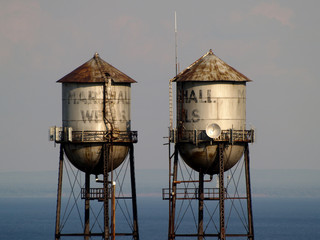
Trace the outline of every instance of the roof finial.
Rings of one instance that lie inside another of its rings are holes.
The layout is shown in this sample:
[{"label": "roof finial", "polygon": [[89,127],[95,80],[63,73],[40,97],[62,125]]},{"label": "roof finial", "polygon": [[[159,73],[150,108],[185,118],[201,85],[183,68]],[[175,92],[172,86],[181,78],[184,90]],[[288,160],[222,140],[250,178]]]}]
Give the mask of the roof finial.
[{"label": "roof finial", "polygon": [[209,54],[213,54],[213,52],[211,48],[209,51]]},{"label": "roof finial", "polygon": [[95,51],[94,58],[99,58],[99,54],[96,52]]}]

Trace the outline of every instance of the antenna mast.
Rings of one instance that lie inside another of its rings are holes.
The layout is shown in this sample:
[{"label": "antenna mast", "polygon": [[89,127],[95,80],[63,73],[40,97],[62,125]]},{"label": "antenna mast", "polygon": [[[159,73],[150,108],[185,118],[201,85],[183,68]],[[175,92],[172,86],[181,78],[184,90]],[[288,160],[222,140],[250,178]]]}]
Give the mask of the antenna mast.
[{"label": "antenna mast", "polygon": [[[169,105],[170,123],[170,130],[174,129],[173,128],[173,99],[172,86],[172,82],[170,79],[169,84]],[[177,48],[177,25],[176,10],[175,12],[175,73],[177,76],[178,72],[178,65]]]},{"label": "antenna mast", "polygon": [[176,11],[175,14],[175,60],[176,72],[176,76],[178,73],[178,62],[177,47],[177,22]]}]

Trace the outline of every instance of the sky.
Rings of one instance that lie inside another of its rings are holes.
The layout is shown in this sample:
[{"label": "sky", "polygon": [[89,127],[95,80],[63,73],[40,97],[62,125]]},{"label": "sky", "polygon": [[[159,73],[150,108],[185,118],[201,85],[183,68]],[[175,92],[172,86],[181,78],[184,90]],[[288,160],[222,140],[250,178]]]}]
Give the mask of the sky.
[{"label": "sky", "polygon": [[315,0],[263,0],[222,1],[210,0],[193,1],[183,0],[143,1],[72,0],[66,1],[14,0],[8,1],[0,0],[0,74],[1,78],[0,99],[1,122],[0,127],[0,172],[21,171],[45,171],[58,169],[59,148],[47,139],[49,126],[61,126],[61,84],[55,82],[93,57],[96,51],[100,57],[138,82],[132,85],[131,117],[133,130],[138,131],[139,141],[135,146],[136,169],[166,169],[168,165],[168,147],[163,145],[168,134],[169,118],[168,82],[175,74],[174,12],[177,11],[178,35],[178,58],[180,69],[184,69],[211,49],[220,58],[254,81],[247,84],[247,127],[255,127],[257,141],[250,146],[251,167],[255,169],[320,169],[318,145],[320,133],[319,88],[318,70],[320,51],[319,10],[320,2]]}]

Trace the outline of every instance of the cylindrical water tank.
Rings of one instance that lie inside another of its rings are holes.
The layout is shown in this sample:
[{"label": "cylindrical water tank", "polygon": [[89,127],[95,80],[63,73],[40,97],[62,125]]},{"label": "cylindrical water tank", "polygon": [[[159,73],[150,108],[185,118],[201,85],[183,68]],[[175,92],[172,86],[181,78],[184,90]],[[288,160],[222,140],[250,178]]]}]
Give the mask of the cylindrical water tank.
[{"label": "cylindrical water tank", "polygon": [[[218,173],[218,161],[217,157],[218,147],[218,142],[210,141],[200,142],[196,144],[194,142],[180,141],[182,135],[199,131],[205,131],[209,125],[214,124],[219,126],[222,131],[231,129],[238,130],[244,130],[246,126],[246,82],[250,81],[247,77],[235,70],[220,59],[210,51],[195,62],[171,80],[177,83],[177,113],[178,149],[180,154],[183,159],[189,166],[197,171],[201,171],[208,174],[213,174]],[[231,144],[224,149],[224,167],[225,171],[231,168],[239,161],[243,154],[244,149],[243,145]]]},{"label": "cylindrical water tank", "polygon": [[[89,132],[93,134],[105,131],[125,131],[130,132],[130,118],[131,84],[135,81],[100,58],[97,52],[94,57],[58,81],[62,86],[62,115],[63,127],[71,127],[73,132],[85,133]],[[67,156],[70,161],[74,166],[82,171],[94,174],[98,174],[103,172],[102,150],[102,143],[81,141],[76,143],[64,143],[64,149]],[[117,168],[124,160],[128,153],[128,147],[125,145],[114,144],[110,147],[108,159],[109,160],[108,167],[109,170]]]}]

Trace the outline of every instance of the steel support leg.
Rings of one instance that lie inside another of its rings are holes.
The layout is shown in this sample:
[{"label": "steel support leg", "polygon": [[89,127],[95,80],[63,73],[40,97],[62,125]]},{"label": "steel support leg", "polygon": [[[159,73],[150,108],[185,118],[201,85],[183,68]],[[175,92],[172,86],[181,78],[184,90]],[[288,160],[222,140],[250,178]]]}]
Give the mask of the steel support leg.
[{"label": "steel support leg", "polygon": [[112,207],[112,217],[111,215],[112,220],[111,227],[112,231],[112,235],[111,239],[114,240],[115,240],[116,230],[116,218],[115,214],[116,210],[116,185],[112,183],[112,199],[111,203]]},{"label": "steel support leg", "polygon": [[138,220],[137,207],[136,185],[135,176],[134,156],[134,149],[133,144],[130,144],[130,168],[131,182],[132,200],[133,218],[133,239],[138,240],[139,240]]},{"label": "steel support leg", "polygon": [[[172,164],[171,147],[171,143],[169,138],[168,146],[168,150],[169,166],[169,180],[168,178],[169,189],[168,194],[169,192],[169,202],[168,200],[169,206],[169,210],[168,214],[169,218],[168,223],[168,239],[170,239],[170,235],[171,223],[172,214],[171,209],[171,191],[172,187],[171,180],[172,182],[171,176],[172,178],[171,172]],[[169,137],[170,135],[170,130],[169,132]]]},{"label": "steel support leg", "polygon": [[58,180],[57,198],[56,213],[55,234],[55,238],[56,240],[60,239],[60,222],[61,204],[61,198],[62,188],[63,170],[63,165],[64,157],[63,144],[61,144],[60,147],[59,165]]},{"label": "steel support leg", "polygon": [[203,238],[203,213],[204,195],[204,175],[201,170],[199,173],[199,186],[198,199],[199,203],[198,216],[198,240],[202,240]]},{"label": "steel support leg", "polygon": [[90,238],[90,173],[87,173],[86,171],[85,176],[85,215],[84,232],[84,238],[85,240],[89,240]]},{"label": "steel support leg", "polygon": [[[172,178],[173,176],[172,185],[172,193],[171,191],[169,198],[170,204],[171,210],[170,208],[171,217],[169,221],[169,234],[168,239],[170,240],[174,240],[175,238],[175,217],[176,199],[176,188],[177,182],[176,184],[177,178],[178,160],[178,151],[177,144],[175,144],[174,155],[174,160]],[[171,176],[171,170],[170,168],[170,173],[169,173]]]},{"label": "steel support leg", "polygon": [[220,228],[219,239],[221,240],[225,240],[225,213],[224,202],[225,198],[224,179],[224,159],[223,155],[224,149],[224,145],[223,143],[219,143],[219,199],[220,219]]},{"label": "steel support leg", "polygon": [[103,177],[104,197],[104,240],[109,240],[109,234],[110,236],[109,229],[109,196],[108,177],[108,168],[109,152],[109,148],[110,148],[109,144],[104,144],[103,147],[103,158],[104,164]]},{"label": "steel support leg", "polygon": [[250,167],[249,148],[248,144],[246,144],[245,149],[244,159],[245,161],[245,170],[246,186],[247,202],[248,220],[248,239],[253,240],[254,240],[254,230],[253,226],[252,207],[252,203],[251,188],[250,171]]}]

